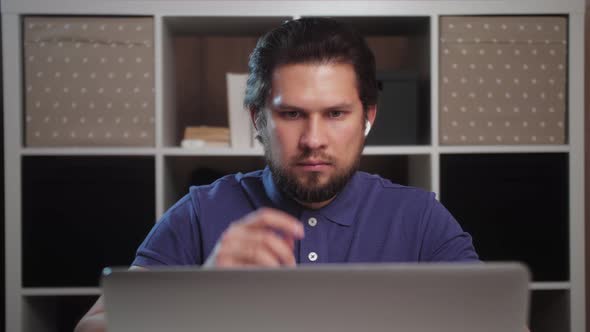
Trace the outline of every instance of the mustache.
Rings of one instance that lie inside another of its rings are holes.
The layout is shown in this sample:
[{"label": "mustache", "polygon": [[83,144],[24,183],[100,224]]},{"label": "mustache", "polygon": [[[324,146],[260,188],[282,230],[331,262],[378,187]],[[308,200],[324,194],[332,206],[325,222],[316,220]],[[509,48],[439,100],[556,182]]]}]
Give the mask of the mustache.
[{"label": "mustache", "polygon": [[305,150],[300,154],[296,156],[292,159],[292,163],[295,164],[305,161],[310,159],[319,160],[329,163],[334,163],[334,158],[331,156],[321,151],[317,150],[313,150],[309,149],[310,150]]}]

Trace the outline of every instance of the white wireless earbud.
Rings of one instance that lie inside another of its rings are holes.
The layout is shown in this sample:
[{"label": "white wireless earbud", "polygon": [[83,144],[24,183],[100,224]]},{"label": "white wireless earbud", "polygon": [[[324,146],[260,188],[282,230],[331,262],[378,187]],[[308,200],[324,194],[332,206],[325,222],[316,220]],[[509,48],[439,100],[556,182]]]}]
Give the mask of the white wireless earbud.
[{"label": "white wireless earbud", "polygon": [[365,131],[364,133],[365,137],[368,135],[371,129],[371,125],[370,121],[367,120],[366,122]]}]

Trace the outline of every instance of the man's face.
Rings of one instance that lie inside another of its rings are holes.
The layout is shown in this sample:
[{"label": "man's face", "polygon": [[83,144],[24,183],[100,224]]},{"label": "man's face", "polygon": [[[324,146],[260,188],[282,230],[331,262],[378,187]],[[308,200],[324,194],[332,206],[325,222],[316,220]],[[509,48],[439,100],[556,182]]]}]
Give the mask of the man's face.
[{"label": "man's face", "polygon": [[[355,73],[352,65],[340,63],[325,63],[323,64],[298,64],[284,65],[276,68],[272,76],[272,87],[264,114],[267,124],[265,128],[261,128],[267,162],[273,174],[274,179],[280,189],[302,203],[316,203],[327,202],[341,190],[357,169],[364,143],[365,118],[357,87]],[[367,116],[372,123],[375,116],[375,107],[369,109]]]}]

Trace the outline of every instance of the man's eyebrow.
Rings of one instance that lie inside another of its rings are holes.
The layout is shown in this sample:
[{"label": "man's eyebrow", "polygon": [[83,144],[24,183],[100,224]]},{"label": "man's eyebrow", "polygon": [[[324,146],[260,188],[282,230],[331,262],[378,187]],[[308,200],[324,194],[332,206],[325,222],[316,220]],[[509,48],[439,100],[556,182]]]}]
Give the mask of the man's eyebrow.
[{"label": "man's eyebrow", "polygon": [[326,108],[326,110],[347,110],[352,108],[353,106],[353,104],[351,103],[340,103],[342,104],[337,104]]},{"label": "man's eyebrow", "polygon": [[[277,110],[294,111],[304,111],[305,109],[295,106],[287,104],[281,104],[283,103],[276,105],[275,106],[274,104],[272,108]],[[347,110],[352,108],[353,107],[352,103],[342,103],[334,105],[324,108],[324,110]]]},{"label": "man's eyebrow", "polygon": [[296,111],[304,111],[304,109],[302,108],[287,104],[280,103],[282,104],[274,105],[273,104],[273,109],[281,110]]}]

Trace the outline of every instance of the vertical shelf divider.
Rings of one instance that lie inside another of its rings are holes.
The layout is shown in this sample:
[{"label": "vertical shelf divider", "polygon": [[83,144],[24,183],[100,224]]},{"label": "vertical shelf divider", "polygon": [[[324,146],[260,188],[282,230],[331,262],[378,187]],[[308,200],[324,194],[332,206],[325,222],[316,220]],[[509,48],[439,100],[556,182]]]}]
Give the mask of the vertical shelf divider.
[{"label": "vertical shelf divider", "polygon": [[3,52],[4,112],[5,175],[5,241],[6,251],[5,262],[6,266],[5,293],[6,327],[8,331],[22,331],[23,321],[23,301],[21,296],[22,272],[21,221],[22,217],[21,204],[21,165],[23,105],[22,99],[21,26],[21,17],[17,14],[2,14]]},{"label": "vertical shelf divider", "polygon": [[155,201],[156,205],[155,210],[155,218],[154,223],[156,223],[161,217],[165,211],[164,205],[164,183],[165,165],[164,160],[165,156],[161,152],[157,152],[155,156]]},{"label": "vertical shelf divider", "polygon": [[166,146],[164,136],[165,130],[163,121],[166,108],[170,112],[176,110],[167,108],[168,97],[164,94],[165,85],[164,78],[166,76],[165,69],[171,69],[165,66],[164,60],[169,60],[170,56],[166,50],[167,44],[164,43],[168,41],[164,36],[164,25],[162,15],[154,15],[154,47],[155,69],[154,73],[155,81],[155,131],[156,135],[155,172],[155,202],[156,202],[154,223],[161,217],[164,212],[164,157],[163,152]]},{"label": "vertical shelf divider", "polygon": [[437,200],[441,200],[440,193],[441,195],[440,186],[440,154],[436,149],[430,154],[431,170],[431,191],[435,193]]},{"label": "vertical shelf divider", "polygon": [[154,55],[154,83],[155,91],[154,98],[155,138],[155,145],[156,151],[164,146],[163,130],[164,131],[163,125],[164,112],[165,108],[164,101],[164,95],[163,91],[165,83],[164,82],[164,52],[165,52],[163,44],[163,19],[161,15],[153,15],[154,25],[154,49],[153,47]]},{"label": "vertical shelf divider", "polygon": [[430,47],[430,64],[431,68],[430,73],[431,80],[430,84],[431,96],[431,136],[431,143],[433,147],[439,147],[439,139],[438,135],[439,131],[439,116],[438,112],[439,100],[439,26],[439,15],[430,15],[430,36],[431,40]]},{"label": "vertical shelf divider", "polygon": [[571,297],[570,301],[571,331],[585,331],[586,327],[585,316],[585,279],[584,214],[584,103],[584,13],[579,13],[569,14],[569,39],[568,43],[569,49],[568,81],[569,97],[568,109],[569,123],[569,142],[570,146],[569,159],[569,204],[570,218],[569,222],[570,240],[570,265]]},{"label": "vertical shelf divider", "polygon": [[176,122],[176,115],[177,109],[175,99],[175,72],[172,35],[169,30],[170,28],[166,22],[166,16],[155,15],[156,25],[156,60],[158,64],[156,70],[156,77],[158,77],[157,88],[159,88],[159,94],[160,98],[158,102],[159,110],[156,107],[156,118],[160,122],[156,124],[160,129],[160,147],[169,147],[177,145],[176,138],[177,123]]},{"label": "vertical shelf divider", "polygon": [[430,87],[431,100],[430,107],[431,111],[430,115],[431,119],[430,125],[431,129],[431,146],[433,147],[430,158],[431,166],[431,190],[435,193],[438,200],[440,200],[440,161],[438,133],[439,131],[439,118],[438,114],[439,98],[439,61],[438,57],[439,41],[439,14],[434,14],[430,16],[430,67],[431,65],[430,74]]}]

